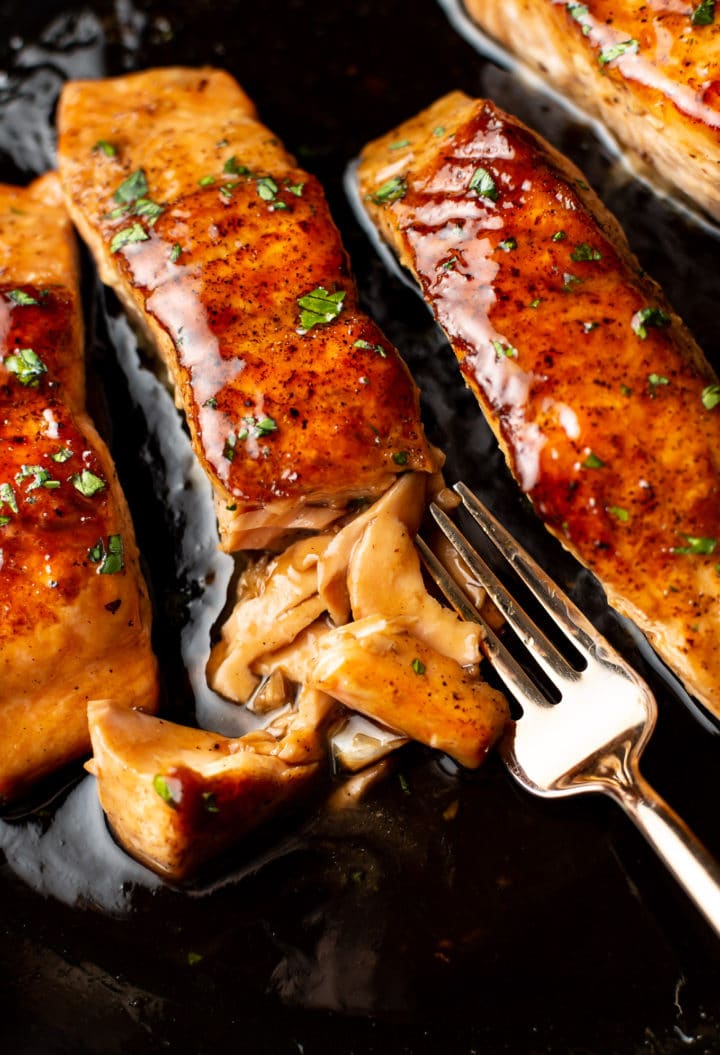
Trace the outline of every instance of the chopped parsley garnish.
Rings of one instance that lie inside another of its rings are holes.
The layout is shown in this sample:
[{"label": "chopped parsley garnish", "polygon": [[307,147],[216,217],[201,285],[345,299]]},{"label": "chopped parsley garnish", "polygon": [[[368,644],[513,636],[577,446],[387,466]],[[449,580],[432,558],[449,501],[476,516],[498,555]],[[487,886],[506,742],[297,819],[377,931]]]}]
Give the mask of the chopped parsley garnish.
[{"label": "chopped parsley garnish", "polygon": [[362,349],[375,351],[381,358],[387,358],[387,350],[380,344],[373,344],[363,339],[359,339],[354,342],[353,347]]},{"label": "chopped parsley garnish", "polygon": [[568,292],[574,292],[577,286],[583,283],[582,279],[570,273],[563,273],[563,291]]},{"label": "chopped parsley garnish", "polygon": [[7,370],[15,375],[21,384],[31,387],[38,387],[39,379],[42,374],[47,372],[47,367],[33,349],[26,348],[18,350],[4,359],[4,364]]},{"label": "chopped parsley garnish", "polygon": [[10,509],[12,513],[18,514],[18,507],[16,497],[13,489],[11,485],[7,483],[2,483],[0,486],[0,508],[6,506]]},{"label": "chopped parsley garnish", "polygon": [[589,14],[589,10],[586,5],[578,3],[568,3],[566,6],[568,12],[573,19],[582,25],[582,30],[584,35],[588,35],[590,28],[588,25],[584,24],[582,20]]},{"label": "chopped parsley garnish", "polygon": [[665,376],[654,373],[651,373],[648,377],[648,382],[650,390],[650,395],[654,397],[658,388],[669,385],[669,379]]},{"label": "chopped parsley garnish", "polygon": [[4,527],[11,522],[11,516],[1,515],[0,518],[0,527]]},{"label": "chopped parsley garnish", "polygon": [[518,353],[516,348],[501,340],[492,340],[492,345],[496,353],[498,360],[507,357],[517,357]]},{"label": "chopped parsley garnish", "polygon": [[272,177],[267,176],[256,178],[257,193],[262,200],[270,202],[275,200],[278,190],[278,185]]},{"label": "chopped parsley garnish", "polygon": [[227,435],[223,451],[223,457],[230,462],[234,461],[235,453],[235,449],[238,437],[232,432]]},{"label": "chopped parsley garnish", "polygon": [[715,9],[715,0],[702,0],[693,10],[691,20],[692,25],[699,26],[710,25],[714,23]]},{"label": "chopped parsley garnish", "polygon": [[530,302],[529,307],[535,309],[541,304],[542,300],[542,298],[536,298]]},{"label": "chopped parsley garnish", "polygon": [[[218,813],[220,812],[215,793],[211,792],[203,792],[202,795],[203,805],[206,812],[211,813]],[[194,962],[198,962],[202,957],[195,954],[197,958]]]},{"label": "chopped parsley garnish", "polygon": [[517,249],[517,241],[515,237],[511,237],[502,241],[498,244],[498,248],[506,252],[509,252]]},{"label": "chopped parsley garnish", "polygon": [[307,331],[317,325],[328,324],[338,317],[342,309],[346,293],[342,290],[330,292],[321,286],[300,297],[297,302],[301,310],[300,323],[303,330]]},{"label": "chopped parsley garnish", "polygon": [[638,48],[638,40],[633,38],[608,47],[601,50],[598,57],[599,64],[603,67],[628,52],[637,52]]},{"label": "chopped parsley garnish", "polygon": [[114,254],[126,246],[132,244],[141,242],[149,239],[149,236],[140,223],[134,223],[130,226],[122,229],[115,233],[110,243],[110,252]]},{"label": "chopped parsley garnish", "polygon": [[208,175],[201,177],[198,181],[198,185],[202,187],[212,186],[215,182],[215,177],[212,175]]},{"label": "chopped parsley garnish", "polygon": [[224,174],[230,174],[240,176],[250,176],[252,171],[244,165],[240,164],[236,156],[234,155],[224,163],[223,170]]},{"label": "chopped parsley garnish", "polygon": [[179,243],[175,243],[172,247],[169,258],[172,263],[176,263],[182,253],[182,247]]},{"label": "chopped parsley garnish", "polygon": [[634,333],[641,339],[646,339],[647,335],[647,327],[663,328],[669,326],[671,322],[670,316],[659,308],[647,306],[634,314],[631,320],[631,326]]},{"label": "chopped parsley garnish", "polygon": [[477,167],[469,183],[469,189],[475,191],[480,197],[484,197],[496,202],[498,198],[498,193],[494,179],[488,171],[482,167]]},{"label": "chopped parsley garnish", "polygon": [[63,463],[69,460],[72,456],[73,452],[67,447],[63,447],[51,455],[52,460],[57,463]]},{"label": "chopped parsley garnish", "polygon": [[204,401],[203,406],[213,409],[216,409],[217,405],[217,401],[216,397],[210,397]]},{"label": "chopped parsley garnish", "polygon": [[114,200],[122,205],[129,205],[146,196],[148,191],[148,185],[144,171],[142,168],[135,171],[121,183],[114,193]]},{"label": "chopped parsley garnish", "polygon": [[237,439],[242,441],[246,440],[250,437],[255,438],[266,436],[275,431],[277,431],[278,427],[274,419],[268,416],[257,419],[251,416],[247,416],[243,419],[245,426],[237,433]]},{"label": "chopped parsley garnish", "polygon": [[713,384],[704,388],[701,394],[701,397],[703,405],[706,409],[711,410],[715,408],[720,402],[720,385]]},{"label": "chopped parsley garnish", "polygon": [[395,177],[388,180],[367,197],[376,204],[386,204],[401,199],[405,196],[407,189],[407,183],[405,178],[401,177]]},{"label": "chopped parsley garnish", "polygon": [[618,520],[623,523],[627,523],[629,520],[629,512],[622,507],[612,505],[607,507],[607,511]]},{"label": "chopped parsley garnish", "polygon": [[575,262],[596,261],[602,259],[602,254],[596,249],[585,243],[579,243],[571,253],[571,259]]},{"label": "chopped parsley garnish", "polygon": [[80,473],[72,475],[70,480],[76,490],[86,497],[91,497],[105,489],[107,482],[89,470],[85,469]]},{"label": "chopped parsley garnish", "polygon": [[623,383],[620,386],[621,394],[626,397],[632,396],[632,388]]},{"label": "chopped parsley garnish", "polygon": [[606,463],[598,456],[593,452],[591,450],[582,465],[583,467],[589,469],[599,469],[605,467]]},{"label": "chopped parsley garnish", "polygon": [[442,263],[441,267],[445,270],[454,270],[455,265],[457,262],[457,257],[453,256],[446,261]]},{"label": "chopped parsley garnish", "polygon": [[107,546],[101,537],[97,542],[88,552],[88,559],[93,563],[99,564],[97,571],[101,574],[118,574],[123,570],[124,566],[122,535],[117,534],[108,536]]},{"label": "chopped parsley garnish", "polygon": [[29,294],[19,289],[14,289],[9,291],[5,294],[6,298],[14,304],[20,306],[29,306],[38,305],[39,301]]},{"label": "chopped parsley garnish", "polygon": [[717,544],[717,540],[712,538],[704,537],[698,537],[682,534],[682,536],[686,541],[687,545],[680,547],[672,547],[671,552],[675,554],[690,555],[709,555],[713,553]]},{"label": "chopped parsley garnish", "polygon": [[567,236],[565,230],[557,230],[551,237],[552,242],[559,242],[565,240]]},{"label": "chopped parsley garnish", "polygon": [[176,807],[180,801],[180,797],[176,794],[174,781],[170,781],[162,774],[157,773],[153,779],[153,788],[163,801],[172,807]]},{"label": "chopped parsley garnish", "polygon": [[419,658],[414,658],[411,665],[413,672],[417,675],[422,675],[426,672],[426,667]]},{"label": "chopped parsley garnish", "polygon": [[100,153],[109,158],[115,157],[117,153],[115,146],[111,143],[105,140],[100,139],[93,145],[92,150],[93,153]]},{"label": "chopped parsley garnish", "polygon": [[583,329],[585,333],[591,332],[596,329],[601,325],[597,322],[593,321],[587,321],[583,323]]},{"label": "chopped parsley garnish", "polygon": [[440,125],[435,127],[433,131],[433,136],[438,137],[442,136],[445,132],[445,126]]},{"label": "chopped parsley garnish", "polygon": [[305,182],[293,184],[286,180],[285,184],[287,191],[297,197],[302,197],[305,185]]},{"label": "chopped parsley garnish", "polygon": [[20,471],[15,475],[15,481],[19,486],[23,480],[30,478],[32,481],[26,488],[27,493],[42,487],[49,489],[54,489],[60,486],[60,481],[53,479],[47,469],[37,465],[22,465]]},{"label": "chopped parsley garnish", "polygon": [[409,455],[407,451],[404,450],[393,453],[392,457],[394,462],[398,465],[403,466],[407,464],[409,459]]},{"label": "chopped parsley garnish", "polygon": [[396,150],[401,149],[410,145],[410,140],[406,138],[396,141],[389,145],[388,149],[392,151]]},{"label": "chopped parsley garnish", "polygon": [[163,213],[164,207],[147,197],[137,198],[132,212],[136,215],[146,217],[150,226],[154,225],[159,216]]}]

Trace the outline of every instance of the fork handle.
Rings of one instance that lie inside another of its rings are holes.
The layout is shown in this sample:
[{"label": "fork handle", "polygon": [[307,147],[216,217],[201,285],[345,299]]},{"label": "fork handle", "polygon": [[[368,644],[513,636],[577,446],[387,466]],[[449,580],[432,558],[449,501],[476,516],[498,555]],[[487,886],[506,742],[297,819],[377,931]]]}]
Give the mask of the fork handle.
[{"label": "fork handle", "polygon": [[679,816],[635,769],[632,782],[613,782],[611,794],[616,798],[716,933],[720,938],[720,866]]}]

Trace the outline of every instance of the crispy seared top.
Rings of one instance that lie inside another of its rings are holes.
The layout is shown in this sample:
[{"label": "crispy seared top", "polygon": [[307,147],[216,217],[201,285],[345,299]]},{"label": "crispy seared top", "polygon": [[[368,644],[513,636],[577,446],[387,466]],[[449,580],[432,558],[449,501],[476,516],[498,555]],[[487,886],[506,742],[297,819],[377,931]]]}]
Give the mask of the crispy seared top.
[{"label": "crispy seared top", "polygon": [[433,470],[434,464],[420,425],[416,390],[402,362],[372,321],[359,310],[347,260],[318,182],[297,167],[270,132],[259,123],[246,96],[228,75],[214,70],[162,70],[101,82],[78,82],[66,86],[60,112],[60,171],[74,209],[82,213],[86,236],[97,246],[104,278],[121,286],[148,322],[174,377],[201,462],[227,502],[251,508],[279,499],[322,502],[379,492],[404,469]]}]

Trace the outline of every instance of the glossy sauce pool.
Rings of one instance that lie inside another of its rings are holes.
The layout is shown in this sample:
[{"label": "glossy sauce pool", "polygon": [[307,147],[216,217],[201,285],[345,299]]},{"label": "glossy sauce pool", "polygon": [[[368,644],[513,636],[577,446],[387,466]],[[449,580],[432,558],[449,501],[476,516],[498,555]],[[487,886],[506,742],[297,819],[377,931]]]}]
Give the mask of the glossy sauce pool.
[{"label": "glossy sauce pool", "polygon": [[[0,1039],[12,1054],[42,1052],[214,1052],[231,1039],[251,1053],[518,1053],[581,1050],[593,1055],[714,1051],[720,1047],[718,948],[620,812],[604,802],[542,803],[516,791],[494,759],[476,774],[464,774],[430,753],[410,746],[395,756],[392,773],[361,802],[340,812],[317,802],[286,824],[262,831],[188,889],[170,889],[122,853],[106,830],[91,779],[75,768],[47,790],[48,798],[0,820]],[[718,729],[675,692],[657,668],[649,668],[628,628],[608,614],[593,582],[538,530],[508,475],[451,355],[421,302],[384,268],[354,218],[340,187],[345,166],[363,144],[453,87],[491,96],[569,153],[627,227],[633,247],[712,357],[717,347],[718,236],[633,180],[590,131],[519,78],[492,67],[461,40],[433,0],[417,3],[411,19],[400,0],[355,6],[271,2],[251,9],[236,0],[218,13],[209,5],[96,2],[93,12],[57,4],[7,4],[6,79],[0,82],[0,161],[4,180],[24,182],[52,161],[54,103],[64,76],[115,74],[155,64],[209,62],[228,67],[254,99],[263,118],[324,184],[353,261],[365,303],[398,346],[423,390],[423,411],[430,437],[448,453],[447,478],[465,478],[567,585],[618,646],[645,670],[658,694],[661,716],[644,771],[717,854]],[[233,561],[218,553],[208,485],[196,467],[171,397],[145,363],[118,306],[100,290],[88,263],[84,293],[89,324],[92,412],[111,445],[133,511],[153,593],[157,648],[164,673],[165,715],[233,734],[241,729],[241,713],[206,690],[203,673],[210,633],[231,588]]]}]

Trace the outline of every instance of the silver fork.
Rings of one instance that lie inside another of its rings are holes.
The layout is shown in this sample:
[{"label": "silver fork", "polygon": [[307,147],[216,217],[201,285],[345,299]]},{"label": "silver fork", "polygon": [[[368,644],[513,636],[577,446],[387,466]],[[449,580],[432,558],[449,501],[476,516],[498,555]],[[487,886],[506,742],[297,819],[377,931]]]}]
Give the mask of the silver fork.
[{"label": "silver fork", "polygon": [[672,809],[642,777],[637,764],[656,722],[657,706],[649,687],[540,567],[463,483],[454,486],[467,511],[513,568],[586,664],[581,672],[575,669],[511,596],[487,564],[443,511],[433,504],[430,508],[434,519],[560,695],[560,702],[550,700],[512,655],[474,607],[432,551],[419,537],[418,542],[427,569],[461,617],[481,623],[486,654],[509,691],[522,707],[522,717],[508,729],[498,748],[513,777],[528,791],[547,798],[601,791],[620,804],[720,937],[720,866]]}]

